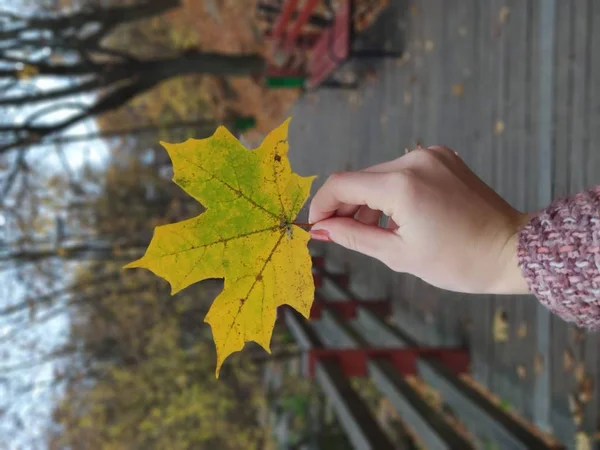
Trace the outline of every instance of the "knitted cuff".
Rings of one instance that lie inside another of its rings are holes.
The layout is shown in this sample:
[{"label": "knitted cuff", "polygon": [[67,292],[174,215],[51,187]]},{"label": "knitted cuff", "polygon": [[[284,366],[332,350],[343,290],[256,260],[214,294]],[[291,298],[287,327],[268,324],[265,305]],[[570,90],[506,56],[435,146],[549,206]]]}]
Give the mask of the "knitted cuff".
[{"label": "knitted cuff", "polygon": [[565,320],[581,327],[600,329],[600,185],[578,194],[555,202],[544,210],[536,214],[521,231],[519,237],[518,258],[522,273],[529,285],[531,291],[545,306]]}]

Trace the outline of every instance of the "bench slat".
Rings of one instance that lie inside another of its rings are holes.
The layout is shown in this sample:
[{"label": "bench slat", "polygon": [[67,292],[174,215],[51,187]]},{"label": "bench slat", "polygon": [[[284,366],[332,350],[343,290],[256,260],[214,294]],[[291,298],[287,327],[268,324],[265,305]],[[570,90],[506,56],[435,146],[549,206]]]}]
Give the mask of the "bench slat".
[{"label": "bench slat", "polygon": [[394,450],[394,446],[381,429],[366,405],[361,398],[352,387],[340,368],[333,360],[319,361],[316,367],[316,380],[332,402],[337,417],[355,449],[376,450]]},{"label": "bench slat", "polygon": [[[347,59],[350,55],[352,18],[350,17],[351,11],[351,7],[350,0],[346,0],[334,19],[333,24],[329,29],[325,30],[313,49],[308,64],[308,72],[310,77],[307,84],[309,88],[315,87],[324,81],[343,60]],[[335,60],[331,58],[330,49],[335,57]]]},{"label": "bench slat", "polygon": [[[432,358],[423,357],[417,360],[418,371],[428,384],[441,392],[444,399],[458,417],[473,432],[488,435],[497,442],[502,444],[500,448],[555,450],[563,447],[550,445],[509,414],[501,409],[471,386],[454,374],[438,361]],[[359,308],[354,330],[359,333],[367,330],[366,339],[370,345],[392,345],[412,347],[418,346],[418,342],[397,327],[387,323],[371,311],[365,308]],[[338,291],[353,299],[358,298],[346,289],[338,287]],[[321,271],[329,283],[334,280],[325,271]],[[372,331],[376,327],[382,328],[379,332]]]},{"label": "bench slat", "polygon": [[[472,445],[461,435],[453,429],[451,425],[420,396],[402,377],[391,362],[385,358],[376,357],[370,359],[368,363],[369,376],[382,395],[386,397],[393,404],[402,420],[419,435],[419,440],[425,444],[426,448],[451,450],[456,449],[473,449]],[[367,341],[361,336],[346,322],[341,320],[336,312],[330,309],[324,309],[322,320],[327,330],[327,334],[331,335],[332,339],[345,347],[363,347],[368,346]]]},{"label": "bench slat", "polygon": [[300,33],[305,24],[307,23],[310,17],[316,8],[317,5],[320,0],[307,0],[303,6],[302,11],[296,20],[294,26],[285,39],[289,42],[294,42]]},{"label": "bench slat", "polygon": [[275,23],[273,27],[273,31],[272,35],[274,39],[281,39],[281,38],[289,23],[292,16],[296,9],[297,3],[298,5],[298,0],[286,0],[282,8],[282,10]]},{"label": "bench slat", "polygon": [[[336,361],[330,360],[326,361],[319,361],[316,367],[316,380],[323,391],[332,402],[336,416],[353,445],[355,449],[376,450],[391,450],[395,448],[387,436],[383,431],[360,396],[354,390],[340,368]],[[310,324],[301,315],[290,308],[284,308],[284,315],[286,324],[300,346],[305,350],[323,348],[323,344]]]}]

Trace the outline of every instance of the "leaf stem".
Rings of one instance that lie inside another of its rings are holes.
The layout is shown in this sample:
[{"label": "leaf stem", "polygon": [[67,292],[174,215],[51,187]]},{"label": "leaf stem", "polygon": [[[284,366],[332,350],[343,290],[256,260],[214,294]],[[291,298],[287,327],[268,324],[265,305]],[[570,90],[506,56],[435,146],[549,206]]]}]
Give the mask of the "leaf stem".
[{"label": "leaf stem", "polygon": [[297,226],[310,229],[313,225],[314,224],[298,222],[293,222],[292,224]]}]

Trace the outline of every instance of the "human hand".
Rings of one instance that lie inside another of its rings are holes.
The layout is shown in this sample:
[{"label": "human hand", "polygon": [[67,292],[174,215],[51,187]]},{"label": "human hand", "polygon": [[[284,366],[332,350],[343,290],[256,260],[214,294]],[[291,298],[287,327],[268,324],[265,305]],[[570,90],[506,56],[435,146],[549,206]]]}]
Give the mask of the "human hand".
[{"label": "human hand", "polygon": [[[395,271],[410,273],[439,288],[466,293],[507,294],[529,293],[528,286],[520,271],[517,256],[518,232],[527,222],[529,217],[513,208],[472,172],[457,154],[448,148],[435,146],[425,149],[419,148],[397,159],[359,171],[333,174],[315,195],[310,206],[309,219],[313,239],[333,242],[378,259]],[[387,227],[378,226],[382,213],[389,217]]]}]

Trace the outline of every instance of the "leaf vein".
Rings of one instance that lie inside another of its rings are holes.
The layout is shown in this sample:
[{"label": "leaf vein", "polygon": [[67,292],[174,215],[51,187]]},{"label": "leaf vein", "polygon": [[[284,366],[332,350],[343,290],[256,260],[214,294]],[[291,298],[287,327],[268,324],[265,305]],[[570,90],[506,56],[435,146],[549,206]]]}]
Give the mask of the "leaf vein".
[{"label": "leaf vein", "polygon": [[235,188],[225,181],[217,177],[217,176],[198,164],[182,155],[180,156],[202,171],[206,173],[213,179],[218,181],[230,190],[242,198],[246,200],[251,204],[257,208],[278,219],[279,219],[278,215],[267,209],[249,197],[245,194],[239,189]]}]

